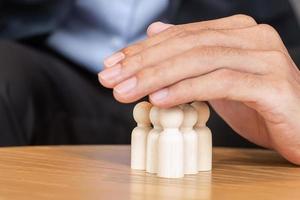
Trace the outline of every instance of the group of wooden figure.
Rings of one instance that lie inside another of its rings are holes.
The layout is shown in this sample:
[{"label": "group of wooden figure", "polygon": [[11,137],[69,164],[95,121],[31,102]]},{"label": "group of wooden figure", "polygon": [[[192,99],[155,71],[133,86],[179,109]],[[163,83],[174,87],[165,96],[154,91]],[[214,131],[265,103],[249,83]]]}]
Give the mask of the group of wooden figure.
[{"label": "group of wooden figure", "polygon": [[196,174],[202,171],[210,171],[212,167],[212,134],[210,130],[206,125],[210,114],[209,108],[205,102],[194,102],[191,104],[185,104],[167,109],[154,106],[148,102],[143,101],[137,104],[133,111],[133,115],[134,119],[137,123],[137,127],[133,129],[131,137],[131,169],[144,170],[149,173],[157,174],[158,177],[171,178],[180,178],[187,174]]}]

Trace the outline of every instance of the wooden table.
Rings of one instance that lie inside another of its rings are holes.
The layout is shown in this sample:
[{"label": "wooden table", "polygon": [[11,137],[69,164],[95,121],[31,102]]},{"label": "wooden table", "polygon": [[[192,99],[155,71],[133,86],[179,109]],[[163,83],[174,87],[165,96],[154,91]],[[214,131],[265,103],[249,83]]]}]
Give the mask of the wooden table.
[{"label": "wooden table", "polygon": [[152,199],[158,200],[163,199],[171,200],[176,199],[283,199],[300,199],[300,168],[289,164],[274,152],[263,150],[250,150],[219,148],[214,148],[214,156],[213,171],[186,177],[182,179],[164,179],[139,171],[131,170],[129,164],[130,159],[129,146],[60,146],[56,147],[34,147],[0,148],[0,200],[37,199],[68,199],[72,200],[81,199],[87,200],[94,199],[110,199],[114,200],[131,199],[145,200]]}]

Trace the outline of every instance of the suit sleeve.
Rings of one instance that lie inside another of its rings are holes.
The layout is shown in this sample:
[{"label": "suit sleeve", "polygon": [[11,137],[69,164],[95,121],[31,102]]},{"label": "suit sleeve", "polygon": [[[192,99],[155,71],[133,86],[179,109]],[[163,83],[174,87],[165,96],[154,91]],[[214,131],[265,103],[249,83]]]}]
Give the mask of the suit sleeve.
[{"label": "suit sleeve", "polygon": [[11,39],[20,39],[48,33],[55,29],[64,19],[67,16],[74,1],[75,0],[10,0],[0,0],[0,38]]}]

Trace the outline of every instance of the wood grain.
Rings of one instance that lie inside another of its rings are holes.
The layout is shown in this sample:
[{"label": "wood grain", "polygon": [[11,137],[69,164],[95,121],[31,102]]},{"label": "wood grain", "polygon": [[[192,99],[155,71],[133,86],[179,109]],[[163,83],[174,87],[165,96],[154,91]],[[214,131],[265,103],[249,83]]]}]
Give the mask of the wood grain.
[{"label": "wood grain", "polygon": [[153,199],[157,200],[164,199],[263,199],[289,199],[300,199],[300,168],[288,163],[275,153],[267,150],[257,150],[218,148],[214,148],[213,171],[198,174],[175,180],[159,178],[141,171],[130,170],[129,146],[57,146],[55,147],[30,147],[0,148],[0,200],[11,199],[15,200],[24,199],[83,199],[87,200],[92,199],[135,199],[144,200]]}]

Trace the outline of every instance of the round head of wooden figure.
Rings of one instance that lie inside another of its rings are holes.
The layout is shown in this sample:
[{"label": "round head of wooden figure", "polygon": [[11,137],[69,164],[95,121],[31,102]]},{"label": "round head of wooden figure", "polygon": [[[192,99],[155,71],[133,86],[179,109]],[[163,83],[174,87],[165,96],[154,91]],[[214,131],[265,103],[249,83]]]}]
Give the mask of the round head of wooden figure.
[{"label": "round head of wooden figure", "polygon": [[188,104],[183,104],[181,107],[182,110],[184,114],[184,117],[183,122],[181,126],[183,128],[193,128],[194,126],[197,122],[198,118],[198,114],[195,108],[192,106]]},{"label": "round head of wooden figure", "polygon": [[164,109],[160,109],[159,115],[160,123],[161,124],[163,128],[178,128],[181,126],[183,119],[183,111],[178,107],[171,107],[173,108]]},{"label": "round head of wooden figure", "polygon": [[210,115],[210,111],[208,105],[206,103],[202,102],[193,102],[191,105],[195,108],[198,114],[198,120],[196,124],[196,126],[202,127],[207,125],[206,124],[208,120]]},{"label": "round head of wooden figure", "polygon": [[159,115],[159,110],[161,109],[157,108],[159,107],[153,106],[150,111],[150,120],[154,127],[155,126],[160,126]]},{"label": "round head of wooden figure", "polygon": [[149,116],[150,110],[152,106],[153,105],[148,102],[144,101],[139,103],[134,107],[133,113],[133,117],[136,122],[141,125],[148,125],[152,122],[150,122],[150,118]]}]

